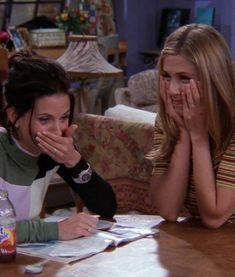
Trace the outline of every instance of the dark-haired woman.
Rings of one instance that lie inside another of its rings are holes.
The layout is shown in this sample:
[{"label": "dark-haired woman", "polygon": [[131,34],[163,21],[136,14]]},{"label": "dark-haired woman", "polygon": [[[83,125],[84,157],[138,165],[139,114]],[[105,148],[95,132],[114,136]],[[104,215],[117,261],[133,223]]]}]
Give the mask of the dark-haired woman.
[{"label": "dark-haired woman", "polygon": [[13,56],[9,62],[9,76],[4,88],[4,94],[6,105],[0,116],[2,126],[0,132],[0,189],[7,189],[9,197],[15,208],[17,219],[17,239],[18,243],[25,242],[45,241],[58,239],[67,240],[89,235],[96,227],[98,217],[85,213],[76,214],[59,223],[46,223],[38,218],[49,183],[53,175],[56,171],[82,199],[87,207],[92,213],[105,217],[112,217],[116,210],[116,201],[114,193],[110,185],[101,178],[81,156],[74,145],[73,134],[77,126],[72,124],[73,104],[73,98],[68,91],[68,81],[65,72],[61,66],[53,61],[39,57],[21,55]]}]

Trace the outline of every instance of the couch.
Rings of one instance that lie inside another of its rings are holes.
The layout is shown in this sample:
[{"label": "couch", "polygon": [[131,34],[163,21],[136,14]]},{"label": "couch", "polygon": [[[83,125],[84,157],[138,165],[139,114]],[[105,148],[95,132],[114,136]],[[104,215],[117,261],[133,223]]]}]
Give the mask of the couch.
[{"label": "couch", "polygon": [[157,69],[150,69],[148,70],[142,71],[135,74],[130,77],[127,84],[127,87],[117,88],[114,93],[115,99],[115,104],[121,104],[135,108],[143,110],[151,111],[156,113],[158,111],[157,82]]},{"label": "couch", "polygon": [[152,123],[137,122],[119,119],[107,116],[88,114],[80,114],[78,121],[79,127],[76,136],[76,144],[82,155],[102,177],[110,182],[116,194],[118,203],[118,212],[137,211],[141,213],[154,214],[156,211],[150,202],[149,193],[149,181],[152,170],[152,163],[144,157],[150,150],[152,146],[154,126]]}]

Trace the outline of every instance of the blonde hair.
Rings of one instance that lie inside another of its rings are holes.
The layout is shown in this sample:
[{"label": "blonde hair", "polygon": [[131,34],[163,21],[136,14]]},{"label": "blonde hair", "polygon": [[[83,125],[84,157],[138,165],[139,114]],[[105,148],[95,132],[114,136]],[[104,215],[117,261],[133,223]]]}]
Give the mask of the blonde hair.
[{"label": "blonde hair", "polygon": [[[182,55],[194,65],[199,75],[199,80],[207,108],[208,116],[208,130],[211,142],[212,152],[214,156],[223,152],[227,147],[231,138],[234,128],[235,96],[235,83],[234,70],[231,55],[228,46],[220,33],[210,26],[201,24],[189,24],[179,28],[171,34],[166,40],[158,62],[159,74],[160,77],[163,69],[164,58],[168,55]],[[159,115],[159,121],[163,132],[164,138],[160,148],[152,153],[155,157],[160,155],[167,158],[170,158],[178,136],[178,129],[173,120],[166,114],[164,103],[159,95],[160,110]],[[158,76],[158,88],[160,89],[159,80]]]}]

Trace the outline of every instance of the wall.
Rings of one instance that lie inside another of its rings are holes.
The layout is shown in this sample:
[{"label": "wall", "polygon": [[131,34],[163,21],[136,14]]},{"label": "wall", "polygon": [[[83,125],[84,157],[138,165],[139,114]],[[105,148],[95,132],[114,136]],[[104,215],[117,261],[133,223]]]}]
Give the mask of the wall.
[{"label": "wall", "polygon": [[184,8],[188,8],[192,9],[194,5],[194,0],[180,0],[176,1],[168,0],[114,0],[115,18],[117,26],[117,31],[122,39],[126,40],[128,43],[127,66],[127,76],[131,76],[135,73],[148,68],[148,65],[143,64],[143,56],[141,56],[140,52],[149,49],[155,49],[157,41],[160,23],[161,13],[162,8],[166,7]]},{"label": "wall", "polygon": [[221,33],[224,37],[230,47],[233,59],[235,59],[235,6],[235,1],[233,0],[209,0],[211,1],[205,0],[195,0],[195,7],[202,5],[206,5],[210,6],[215,7],[215,26]]},{"label": "wall", "polygon": [[235,48],[233,47],[232,46],[232,26],[235,25],[231,23],[233,18],[232,14],[234,14],[232,11],[234,10],[235,6],[234,0],[222,0],[224,1],[218,0],[196,0],[195,3],[195,11],[197,7],[214,7],[215,9],[215,18],[214,27],[221,32],[230,47],[231,47],[232,52],[234,52],[232,48]]},{"label": "wall", "polygon": [[235,1],[233,0],[176,0],[114,0],[115,18],[117,26],[117,31],[120,35],[120,38],[126,40],[128,43],[127,66],[127,78],[135,73],[148,68],[149,65],[145,65],[143,62],[143,58],[140,54],[140,52],[148,49],[155,49],[159,31],[161,12],[162,8],[191,8],[191,22],[195,17],[195,12],[197,7],[211,6],[215,8],[215,27],[222,33],[230,47],[232,52],[233,58],[235,58]]},{"label": "wall", "polygon": [[117,32],[119,33],[120,37],[128,42],[127,66],[127,77],[135,73],[144,69],[143,59],[141,55],[140,56],[140,51],[147,49],[151,49],[156,47],[156,32],[160,15],[158,14],[161,9],[161,1],[151,0],[116,0],[115,5],[115,16],[117,27]]},{"label": "wall", "polygon": [[233,0],[225,0],[221,1],[219,0],[215,0],[210,2],[215,6],[216,14],[216,25],[226,40],[231,50],[233,58],[235,59],[235,17],[234,19],[235,11],[235,1]]}]

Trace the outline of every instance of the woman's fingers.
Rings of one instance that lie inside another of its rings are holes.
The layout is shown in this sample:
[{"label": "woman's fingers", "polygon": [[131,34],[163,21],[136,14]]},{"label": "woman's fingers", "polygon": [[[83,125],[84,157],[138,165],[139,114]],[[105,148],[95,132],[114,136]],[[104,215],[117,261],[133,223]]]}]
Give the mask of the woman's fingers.
[{"label": "woman's fingers", "polygon": [[47,132],[42,132],[44,133],[39,132],[37,135],[36,139],[38,143],[38,145],[43,151],[44,152],[53,155],[57,155],[62,156],[67,152],[70,147],[73,147],[73,139],[70,137],[63,137]]},{"label": "woman's fingers", "polygon": [[39,132],[38,131],[37,136],[42,139],[49,144],[57,144],[59,145],[64,143],[68,138],[66,138],[62,136],[56,135],[51,132],[43,131],[45,132]]},{"label": "woman's fingers", "polygon": [[[73,167],[77,164],[81,157],[80,153],[75,149],[73,138],[70,136],[59,136],[47,131],[48,132],[41,132],[37,133],[36,139],[37,143],[42,152],[49,155],[54,160],[59,163],[63,164],[67,167]],[[73,126],[69,131],[70,135],[71,134],[76,130]]]},{"label": "woman's fingers", "polygon": [[66,137],[72,137],[74,133],[78,127],[78,125],[74,124],[71,125],[65,130],[64,135]]},{"label": "woman's fingers", "polygon": [[54,156],[59,156],[61,155],[61,151],[57,148],[50,145],[44,144],[43,140],[42,142],[39,142],[38,145],[43,152],[50,155],[51,156],[56,157]]},{"label": "woman's fingers", "polygon": [[95,230],[97,225],[98,219],[98,217],[94,216],[84,213],[81,213],[74,215],[67,219],[58,223],[59,225],[59,238],[62,240],[68,240],[76,238],[82,236],[87,236],[92,234]]},{"label": "woman's fingers", "polygon": [[185,84],[184,92],[186,96],[186,103],[189,109],[193,109],[195,107],[200,105],[201,103],[201,97],[199,91],[199,89],[195,81],[194,80],[190,80],[190,83],[186,85]]},{"label": "woman's fingers", "polygon": [[38,146],[41,148],[44,153],[52,154],[53,155],[58,154],[56,155],[60,154],[61,150],[60,147],[61,149],[60,145],[59,145],[55,143],[48,143],[48,141],[43,139],[45,138],[40,134],[38,134],[36,138],[37,142],[38,142]]},{"label": "woman's fingers", "polygon": [[195,104],[192,93],[191,86],[192,85],[188,84],[186,85],[185,86],[185,90],[184,97],[185,95],[184,100],[185,108],[191,109],[195,107]]}]

